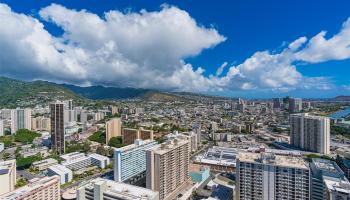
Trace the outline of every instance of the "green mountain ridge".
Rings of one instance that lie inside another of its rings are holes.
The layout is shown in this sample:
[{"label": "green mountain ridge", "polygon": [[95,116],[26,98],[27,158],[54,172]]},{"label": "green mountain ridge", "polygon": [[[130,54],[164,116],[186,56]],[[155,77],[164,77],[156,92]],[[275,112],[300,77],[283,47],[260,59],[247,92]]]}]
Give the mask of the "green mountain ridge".
[{"label": "green mountain ridge", "polygon": [[72,99],[76,101],[82,101],[86,100],[85,98],[80,96],[76,94],[72,91],[66,88],[51,82],[43,81],[37,81],[29,82],[12,79],[4,77],[0,77],[0,105],[5,106],[12,107],[21,106],[16,102],[21,102],[26,101],[26,106],[30,106],[31,102],[35,103],[47,101],[52,101],[58,99]]},{"label": "green mountain ridge", "polygon": [[[61,100],[66,99],[72,99],[77,102],[82,102],[92,100],[113,100],[134,99],[154,101],[176,101],[187,100],[179,94],[148,89],[126,88],[109,87],[99,86],[82,87],[68,84],[58,84],[46,81],[36,81],[30,82],[13,79],[4,77],[0,77],[0,107],[9,107],[7,108],[34,106],[39,103],[45,103],[59,99]],[[25,104],[19,104],[19,102],[25,102]]]}]

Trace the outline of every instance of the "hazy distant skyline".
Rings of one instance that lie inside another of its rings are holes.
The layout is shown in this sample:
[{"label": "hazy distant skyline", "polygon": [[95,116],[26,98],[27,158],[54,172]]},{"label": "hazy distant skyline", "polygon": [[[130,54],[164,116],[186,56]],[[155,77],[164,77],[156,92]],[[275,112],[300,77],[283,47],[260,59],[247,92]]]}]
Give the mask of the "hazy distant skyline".
[{"label": "hazy distant skyline", "polygon": [[0,75],[25,80],[34,80],[38,79],[80,85],[100,85],[122,87],[149,88],[176,91],[197,92],[230,96],[261,97],[262,98],[287,95],[305,97],[330,97],[338,95],[350,95],[350,1],[288,1],[219,1],[207,1],[198,3],[198,1],[89,1],[39,1],[29,0],[24,3],[20,1],[0,1]]}]

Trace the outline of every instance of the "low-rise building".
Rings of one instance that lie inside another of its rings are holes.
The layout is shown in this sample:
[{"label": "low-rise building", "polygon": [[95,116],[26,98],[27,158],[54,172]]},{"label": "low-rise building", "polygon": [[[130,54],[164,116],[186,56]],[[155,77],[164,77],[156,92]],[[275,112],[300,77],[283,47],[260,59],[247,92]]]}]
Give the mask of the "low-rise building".
[{"label": "low-rise building", "polygon": [[61,164],[74,171],[89,167],[90,165],[91,167],[91,159],[83,154],[85,153],[74,152],[72,153],[66,154],[61,156],[61,158],[65,160],[65,161],[61,163]]},{"label": "low-rise building", "polygon": [[96,166],[103,169],[107,167],[110,163],[110,161],[108,157],[97,154],[91,154],[87,156],[83,153],[75,152],[67,154],[61,156],[61,158],[65,160],[62,164],[63,165],[70,169],[74,171],[86,168],[92,165]]},{"label": "low-rise building", "polygon": [[97,154],[93,153],[95,154],[91,154],[87,156],[91,159],[91,164],[95,166],[97,166],[102,169],[106,168],[110,163],[110,159],[108,157]]},{"label": "low-rise building", "polygon": [[50,166],[57,165],[58,163],[58,161],[52,158],[49,158],[44,160],[33,162],[32,165],[33,168],[38,170],[41,171],[48,169]]},{"label": "low-rise building", "polygon": [[210,177],[210,168],[195,164],[190,164],[189,167],[190,176],[192,181],[197,183],[201,183],[206,180]]},{"label": "low-rise building", "polygon": [[215,146],[209,149],[202,155],[196,157],[195,159],[195,163],[201,164],[201,165],[209,167],[211,171],[234,172],[236,167],[236,159],[238,155],[238,151],[237,150],[233,148],[228,148]]},{"label": "low-rise building", "polygon": [[48,172],[46,173],[50,176],[54,176],[56,175],[60,177],[60,183],[63,184],[67,183],[71,181],[72,181],[73,175],[72,171],[66,167],[62,165],[58,164],[57,165],[51,166],[47,169]]},{"label": "low-rise building", "polygon": [[77,200],[102,200],[106,199],[111,200],[159,200],[159,193],[148,189],[127,184],[121,182],[117,182],[101,178],[97,178],[97,179],[87,182],[79,186],[77,190]]}]

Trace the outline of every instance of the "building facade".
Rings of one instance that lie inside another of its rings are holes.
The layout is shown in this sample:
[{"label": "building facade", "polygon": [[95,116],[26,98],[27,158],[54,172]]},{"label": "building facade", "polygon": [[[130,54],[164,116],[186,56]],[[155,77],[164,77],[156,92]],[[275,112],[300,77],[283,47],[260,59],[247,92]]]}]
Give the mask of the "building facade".
[{"label": "building facade", "polygon": [[26,129],[31,130],[31,109],[20,109],[19,108],[11,110],[11,133],[14,134],[15,134],[17,130],[22,129]]},{"label": "building facade", "polygon": [[237,161],[236,180],[236,200],[253,200],[257,199],[264,200],[310,200],[310,171],[307,163],[302,158],[283,156],[278,156],[273,154],[245,153],[240,153]]},{"label": "building facade", "polygon": [[16,160],[10,160],[6,161],[0,161],[0,186],[1,184],[0,191],[0,195],[13,191],[15,189],[16,179]]},{"label": "building facade", "polygon": [[56,175],[60,177],[60,184],[64,184],[69,182],[72,181],[73,177],[73,172],[65,166],[58,164],[57,165],[51,166],[47,169],[47,172],[48,176],[54,176]]},{"label": "building facade", "polygon": [[9,193],[3,194],[5,195],[0,195],[0,199],[5,200],[55,200],[59,200],[61,199],[60,194],[60,180],[58,176],[46,177],[48,176],[41,178],[37,178],[30,180],[28,184],[26,186],[22,187],[19,188]]},{"label": "building facade", "polygon": [[61,102],[57,102],[55,103],[51,103],[50,106],[50,112],[51,116],[50,120],[51,130],[50,129],[51,135],[51,149],[59,154],[64,154],[65,150],[65,140],[64,113],[64,108],[65,104]]},{"label": "building facade", "polygon": [[122,182],[134,177],[146,171],[146,150],[151,148],[157,144],[157,142],[150,140],[141,141],[143,140],[138,140],[134,142],[136,143],[124,147],[115,149],[114,156],[114,181]]},{"label": "building facade", "polygon": [[290,115],[290,135],[291,145],[292,145],[303,150],[320,153],[325,154],[330,154],[330,121],[328,117],[312,116],[307,113],[303,113],[301,114],[294,114]]},{"label": "building facade", "polygon": [[302,99],[300,98],[289,98],[289,111],[294,113],[296,112],[300,112],[302,109]]},{"label": "building facade", "polygon": [[144,130],[143,128],[135,129],[127,128],[123,128],[122,134],[123,142],[123,143],[128,145],[130,144],[134,144],[135,140],[139,139],[144,140],[149,140],[147,139],[153,140],[153,130]]},{"label": "building facade", "polygon": [[311,188],[311,200],[322,200],[326,199],[337,200],[345,200],[350,199],[350,184],[346,177],[344,173],[334,161],[327,160],[323,159],[313,158],[311,164],[310,163],[312,175]]},{"label": "building facade", "polygon": [[159,145],[158,145],[147,151],[146,168],[146,187],[151,190],[159,192],[159,199],[166,199],[170,196],[179,188],[188,181],[189,177],[189,141],[175,139]]},{"label": "building facade", "polygon": [[114,118],[106,122],[106,144],[108,144],[109,140],[113,137],[122,136],[121,131],[122,131],[121,128],[122,123],[120,118]]}]

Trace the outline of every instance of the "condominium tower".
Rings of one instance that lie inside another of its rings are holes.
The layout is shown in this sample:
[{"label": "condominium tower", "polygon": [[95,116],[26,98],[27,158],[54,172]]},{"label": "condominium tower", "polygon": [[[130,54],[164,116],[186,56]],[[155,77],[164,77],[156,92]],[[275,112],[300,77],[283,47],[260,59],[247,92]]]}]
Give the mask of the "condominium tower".
[{"label": "condominium tower", "polygon": [[158,145],[147,151],[146,156],[147,154],[146,163],[147,161],[146,178],[146,187],[151,190],[159,192],[159,199],[167,199],[172,196],[173,196],[177,189],[184,185],[188,181],[189,177],[189,141],[175,139],[159,145]]},{"label": "condominium tower", "polygon": [[145,176],[146,166],[146,151],[156,145],[157,145],[157,142],[152,140],[136,140],[135,143],[124,147],[115,149],[114,156],[114,180],[119,182],[123,182],[128,180],[132,178],[136,179],[140,177]]},{"label": "condominium tower", "polygon": [[328,117],[312,116],[305,113],[302,114],[294,114],[290,115],[290,139],[292,145],[303,150],[320,153],[325,154],[330,154],[330,121]]},{"label": "condominium tower", "polygon": [[292,112],[300,112],[302,109],[302,99],[300,98],[289,98],[289,111]]},{"label": "condominium tower", "polygon": [[108,144],[109,140],[113,137],[121,136],[121,127],[122,123],[120,118],[114,118],[106,122],[106,144]]},{"label": "condominium tower", "polygon": [[22,109],[16,108],[18,109],[11,110],[11,133],[14,134],[15,134],[17,130],[22,129],[26,129],[31,130],[31,109]]},{"label": "condominium tower", "polygon": [[4,136],[5,132],[4,134],[4,121],[0,119],[0,136]]},{"label": "condominium tower", "polygon": [[333,161],[322,159],[314,158],[310,164],[312,177],[311,186],[311,200],[323,200],[325,199],[330,200],[346,200],[350,199],[350,184],[341,168]]},{"label": "condominium tower", "polygon": [[60,102],[55,102],[57,103],[51,103],[50,106],[51,119],[50,123],[51,127],[51,146],[52,150],[60,154],[64,154],[65,150],[65,138],[64,131],[65,133],[64,124],[64,103]]},{"label": "condominium tower", "polygon": [[300,158],[294,157],[274,155],[275,154],[253,153],[240,153],[237,162],[237,167],[236,171],[237,175],[236,186],[236,200],[253,200],[257,199],[262,200],[310,200],[310,171],[307,162]]}]

